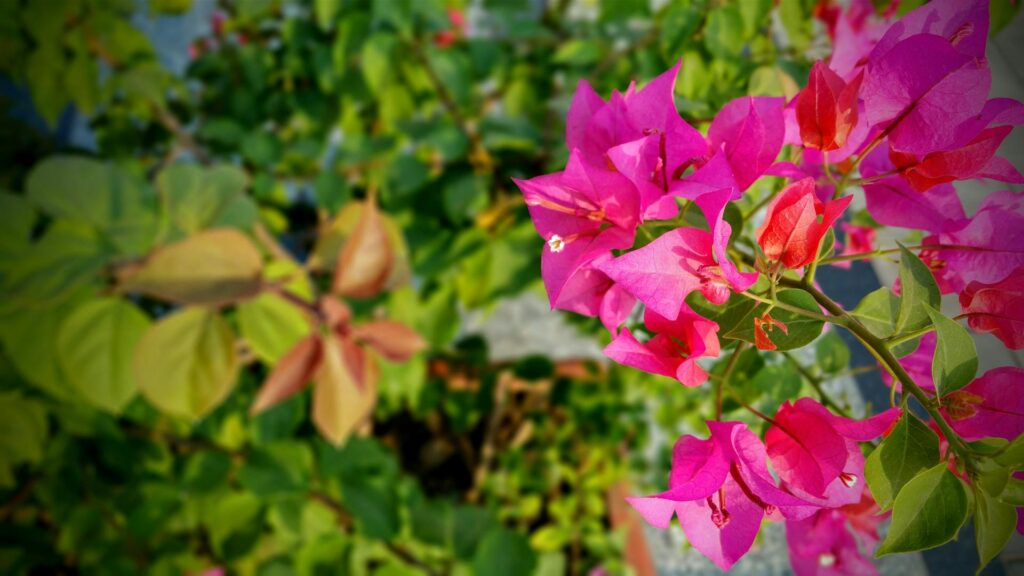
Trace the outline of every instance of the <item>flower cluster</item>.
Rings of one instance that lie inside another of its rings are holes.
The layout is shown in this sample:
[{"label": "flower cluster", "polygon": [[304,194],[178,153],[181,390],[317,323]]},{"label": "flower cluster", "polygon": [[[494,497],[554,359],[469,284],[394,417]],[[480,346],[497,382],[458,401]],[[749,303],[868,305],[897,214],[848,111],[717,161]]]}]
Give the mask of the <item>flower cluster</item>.
[{"label": "flower cluster", "polygon": [[[880,224],[922,230],[929,234],[917,249],[943,293],[957,293],[971,329],[993,333],[1012,349],[1024,348],[1024,198],[1012,191],[990,194],[968,218],[951,182],[981,178],[1021,184],[1024,175],[995,152],[1014,126],[1024,123],[1024,103],[988,97],[991,74],[984,56],[988,25],[988,3],[935,0],[897,20],[876,14],[870,2],[855,0],[847,10],[821,3],[817,14],[826,22],[835,50],[830,60],[815,62],[806,85],[790,102],[778,97],[743,97],[725,105],[702,133],[679,117],[673,95],[679,64],[639,89],[634,85],[606,101],[581,80],[568,111],[566,136],[569,158],[564,171],[517,182],[543,241],[542,274],[552,307],[599,318],[612,337],[604,353],[616,362],[696,387],[710,378],[699,360],[720,354],[719,323],[690,297],[698,293],[712,310],[739,295],[769,305],[748,318],[757,349],[775,350],[777,335],[790,335],[786,324],[769,313],[780,304],[774,289],[785,279],[810,289],[819,262],[842,264],[876,254],[874,227],[842,222],[843,253],[825,262],[822,245],[855,196],[844,194],[851,185],[863,188],[868,213]],[[865,462],[860,444],[887,434],[903,413],[899,406],[860,421],[838,416],[811,398],[784,403],[772,417],[747,408],[770,424],[763,441],[742,422],[708,421],[708,439],[685,435],[676,442],[667,491],[629,500],[650,524],[665,528],[676,515],[692,545],[726,570],[749,550],[763,520],[786,520],[792,565],[798,574],[874,572],[865,557],[879,539],[875,527],[883,518],[863,481]],[[993,437],[1012,439],[1024,431],[1024,408],[1011,384],[1024,378],[1020,368],[995,369],[944,398],[940,413],[965,440]],[[791,181],[755,207],[767,206],[753,242],[737,238],[725,212],[764,175]],[[938,399],[931,377],[936,335],[929,333],[901,364],[925,392]],[[642,326],[631,326],[632,310],[643,304]],[[769,291],[753,292],[754,283],[771,286]]]}]

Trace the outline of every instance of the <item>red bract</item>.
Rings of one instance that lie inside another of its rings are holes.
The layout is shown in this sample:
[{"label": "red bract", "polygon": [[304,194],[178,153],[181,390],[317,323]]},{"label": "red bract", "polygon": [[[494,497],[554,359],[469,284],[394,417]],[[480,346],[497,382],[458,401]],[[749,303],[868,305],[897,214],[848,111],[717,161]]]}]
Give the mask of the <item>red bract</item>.
[{"label": "red bract", "polygon": [[821,239],[852,200],[851,196],[825,203],[817,199],[814,189],[814,181],[808,177],[788,186],[769,206],[764,224],[758,231],[758,242],[768,260],[780,262],[787,268],[794,269],[807,265],[815,259]]},{"label": "red bract", "polygon": [[772,341],[768,333],[775,328],[780,329],[784,334],[788,334],[788,329],[786,325],[780,321],[771,317],[769,313],[765,313],[763,316],[754,318],[755,342],[757,349],[767,351],[776,350],[777,346]]},{"label": "red bract", "polygon": [[1024,177],[1012,166],[1002,162],[994,156],[1001,143],[1012,130],[1012,126],[1000,126],[983,130],[972,140],[964,146],[952,150],[929,153],[919,161],[912,155],[899,152],[895,150],[890,151],[891,160],[914,190],[922,192],[940,184],[977,177],[983,177],[1015,183],[1024,183]]},{"label": "red bract", "polygon": [[1024,430],[1024,398],[1019,388],[1024,379],[1024,369],[1013,367],[1003,367],[990,370],[964,388],[944,397],[941,410],[957,434],[968,440],[977,440],[988,437],[995,437],[1013,440]]},{"label": "red bract", "polygon": [[835,150],[844,146],[858,119],[857,97],[863,76],[859,75],[849,84],[819,60],[812,67],[807,86],[797,95],[796,114],[804,146],[825,151]]},{"label": "red bract", "polygon": [[959,298],[964,314],[968,316],[968,324],[974,331],[991,333],[1001,340],[1008,348],[1016,350],[1024,348],[1024,268],[1018,268],[1011,275],[999,282],[992,284],[984,284],[980,282],[971,282],[961,294]]}]

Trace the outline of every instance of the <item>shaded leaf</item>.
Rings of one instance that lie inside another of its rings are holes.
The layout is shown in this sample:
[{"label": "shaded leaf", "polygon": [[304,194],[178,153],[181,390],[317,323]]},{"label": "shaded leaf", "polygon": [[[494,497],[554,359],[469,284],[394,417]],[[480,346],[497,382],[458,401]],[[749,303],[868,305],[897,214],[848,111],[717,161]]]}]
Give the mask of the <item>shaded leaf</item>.
[{"label": "shaded leaf", "polygon": [[901,257],[899,267],[899,274],[901,289],[900,303],[895,328],[896,334],[919,329],[927,326],[930,322],[928,308],[938,308],[940,304],[940,296],[939,289],[930,269],[916,256],[901,244],[900,249]]},{"label": "shaded leaf", "polygon": [[906,484],[920,472],[935,465],[939,460],[939,441],[935,433],[910,412],[904,412],[892,431],[868,457],[865,463],[865,478],[876,501],[882,510],[889,509]]}]

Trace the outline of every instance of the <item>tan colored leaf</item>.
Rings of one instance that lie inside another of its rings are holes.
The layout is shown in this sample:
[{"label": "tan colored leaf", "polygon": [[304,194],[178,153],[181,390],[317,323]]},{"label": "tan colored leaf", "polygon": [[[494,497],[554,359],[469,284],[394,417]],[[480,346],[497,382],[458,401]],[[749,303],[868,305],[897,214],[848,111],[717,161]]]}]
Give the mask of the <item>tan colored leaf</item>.
[{"label": "tan colored leaf", "polygon": [[[334,269],[343,246],[360,221],[365,202],[350,202],[332,219],[320,229],[316,243],[307,264],[313,269],[330,271]],[[385,290],[390,290],[409,283],[411,276],[408,249],[401,229],[395,221],[386,214],[378,211],[378,215],[387,233],[393,257],[389,274],[385,283]]]},{"label": "tan colored leaf", "polygon": [[355,338],[372,347],[386,359],[395,362],[404,362],[428,346],[420,335],[402,323],[389,320],[379,320],[370,322],[353,328],[352,333]]},{"label": "tan colored leaf", "polygon": [[313,376],[317,369],[321,359],[321,348],[320,339],[315,335],[309,335],[302,339],[283,356],[276,364],[262,386],[251,408],[250,413],[255,415],[300,391]]},{"label": "tan colored leaf", "polygon": [[[315,377],[313,404],[313,420],[319,431],[328,441],[337,446],[342,445],[352,432],[371,415],[377,396],[375,368],[369,368],[372,361],[363,350],[353,346],[344,346],[343,342],[333,335],[323,337],[322,361]],[[361,376],[364,385],[360,387],[356,380]]]},{"label": "tan colored leaf", "polygon": [[392,265],[394,257],[390,239],[385,226],[376,206],[372,201],[367,201],[358,222],[339,253],[334,272],[332,291],[336,295],[360,298],[367,298],[376,295],[385,287]]},{"label": "tan colored leaf", "polygon": [[205,415],[224,399],[236,382],[240,366],[235,346],[235,336],[227,322],[218,313],[199,308],[185,308],[162,318],[145,332],[134,351],[133,370],[141,392],[155,406],[164,412],[196,419]]},{"label": "tan colored leaf", "polygon": [[259,293],[263,266],[261,254],[254,244],[241,232],[231,229],[215,229],[197,233],[181,241],[155,250],[139,268],[130,272],[122,280],[120,289],[127,292],[139,292],[176,303],[214,305],[235,302]]}]

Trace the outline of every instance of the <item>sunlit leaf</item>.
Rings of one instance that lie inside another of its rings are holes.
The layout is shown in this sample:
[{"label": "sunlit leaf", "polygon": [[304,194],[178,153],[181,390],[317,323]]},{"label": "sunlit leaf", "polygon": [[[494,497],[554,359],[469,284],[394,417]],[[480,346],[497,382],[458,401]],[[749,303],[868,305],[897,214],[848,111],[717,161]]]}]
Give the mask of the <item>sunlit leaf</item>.
[{"label": "sunlit leaf", "polygon": [[968,510],[967,494],[961,481],[950,472],[944,461],[912,478],[899,493],[894,502],[892,521],[887,535],[878,548],[876,557],[894,553],[924,550],[936,547],[954,539],[966,519]]}]

